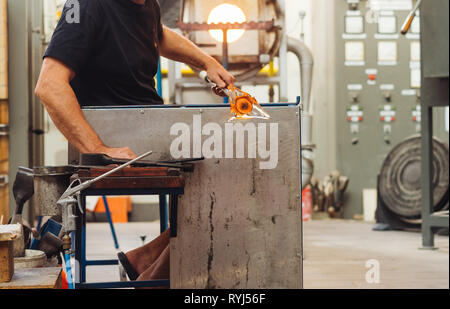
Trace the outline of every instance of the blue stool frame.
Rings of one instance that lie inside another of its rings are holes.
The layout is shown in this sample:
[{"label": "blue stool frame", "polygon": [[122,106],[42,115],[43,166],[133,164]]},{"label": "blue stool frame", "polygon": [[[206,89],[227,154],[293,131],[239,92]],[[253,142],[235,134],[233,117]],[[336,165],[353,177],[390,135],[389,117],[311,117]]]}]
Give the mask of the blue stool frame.
[{"label": "blue stool frame", "polygon": [[105,210],[110,227],[114,243],[114,245],[116,250],[119,250],[120,247],[119,246],[118,240],[116,235],[114,225],[112,219],[111,213],[109,207],[108,200],[107,202],[107,198],[104,194],[102,197],[102,199],[104,204]]},{"label": "blue stool frame", "polygon": [[164,232],[168,228],[167,221],[167,206],[166,197],[170,196],[170,216],[169,220],[171,229],[170,233],[172,238],[177,236],[177,223],[178,201],[178,196],[184,193],[184,188],[163,188],[161,189],[87,189],[81,192],[80,201],[83,213],[77,208],[77,221],[75,235],[74,247],[76,264],[75,267],[75,289],[82,289],[107,288],[149,287],[170,286],[170,280],[133,281],[104,282],[94,283],[86,283],[86,266],[95,266],[118,265],[118,260],[87,260],[86,255],[86,196],[99,196],[114,195],[118,196],[129,195],[159,195],[160,221],[160,233]]}]

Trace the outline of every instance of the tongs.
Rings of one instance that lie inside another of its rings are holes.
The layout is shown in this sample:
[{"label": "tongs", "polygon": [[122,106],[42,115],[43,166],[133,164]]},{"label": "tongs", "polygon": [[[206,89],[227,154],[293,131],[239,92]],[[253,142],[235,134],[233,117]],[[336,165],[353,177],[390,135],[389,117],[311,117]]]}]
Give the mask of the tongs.
[{"label": "tongs", "polygon": [[[238,119],[270,119],[270,115],[265,112],[261,106],[254,97],[231,84],[226,88],[219,88],[221,92],[229,98],[230,105],[230,109],[232,117],[228,120],[230,121]],[[217,85],[210,80],[205,71],[200,72],[200,77],[213,87],[217,87]]]}]

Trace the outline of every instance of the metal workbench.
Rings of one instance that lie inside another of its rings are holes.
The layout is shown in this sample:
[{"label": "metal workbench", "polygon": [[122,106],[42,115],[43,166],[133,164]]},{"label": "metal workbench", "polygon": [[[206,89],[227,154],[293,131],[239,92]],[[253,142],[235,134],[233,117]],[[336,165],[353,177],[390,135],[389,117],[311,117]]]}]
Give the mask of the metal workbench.
[{"label": "metal workbench", "polygon": [[[256,119],[229,123],[230,107],[224,104],[210,105],[87,108],[83,110],[85,117],[106,145],[113,147],[129,146],[135,153],[143,153],[149,149],[153,150],[151,161],[178,160],[180,149],[176,147],[181,137],[186,137],[187,143],[183,148],[182,158],[192,158],[203,154],[205,160],[195,164],[195,171],[185,176],[184,194],[179,197],[177,236],[170,241],[170,288],[231,288],[236,289],[269,288],[282,288],[295,289],[303,287],[303,268],[301,196],[301,106],[298,102],[283,104],[262,104],[264,110],[272,116],[270,120]],[[77,160],[79,154],[71,147],[68,155],[70,164]],[[214,138],[214,155],[207,151],[213,136]],[[214,134],[208,133],[213,128]],[[170,150],[175,147],[175,153]]]}]

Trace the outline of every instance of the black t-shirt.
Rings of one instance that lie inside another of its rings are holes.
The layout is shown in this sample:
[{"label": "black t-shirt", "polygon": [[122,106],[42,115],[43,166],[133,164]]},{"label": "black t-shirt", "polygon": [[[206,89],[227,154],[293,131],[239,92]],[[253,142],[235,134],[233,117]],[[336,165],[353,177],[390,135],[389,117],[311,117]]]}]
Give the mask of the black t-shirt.
[{"label": "black t-shirt", "polygon": [[80,7],[79,23],[74,22],[74,7],[66,5],[44,56],[58,59],[74,70],[76,77],[70,82],[81,106],[155,105],[164,103],[156,92],[154,77],[157,71],[159,56],[159,42],[162,37],[162,29],[160,9],[157,0],[147,0],[146,5],[140,5],[128,0],[78,0]]}]

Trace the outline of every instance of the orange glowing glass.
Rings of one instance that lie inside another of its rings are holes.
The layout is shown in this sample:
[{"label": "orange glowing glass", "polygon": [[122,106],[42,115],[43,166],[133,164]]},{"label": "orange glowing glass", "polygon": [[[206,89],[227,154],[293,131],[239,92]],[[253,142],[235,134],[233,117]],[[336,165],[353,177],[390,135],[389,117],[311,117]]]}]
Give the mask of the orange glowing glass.
[{"label": "orange glowing glass", "polygon": [[233,85],[230,85],[227,87],[230,104],[230,108],[232,117],[230,120],[239,119],[270,119],[270,117],[262,108],[254,97],[238,88]]}]

